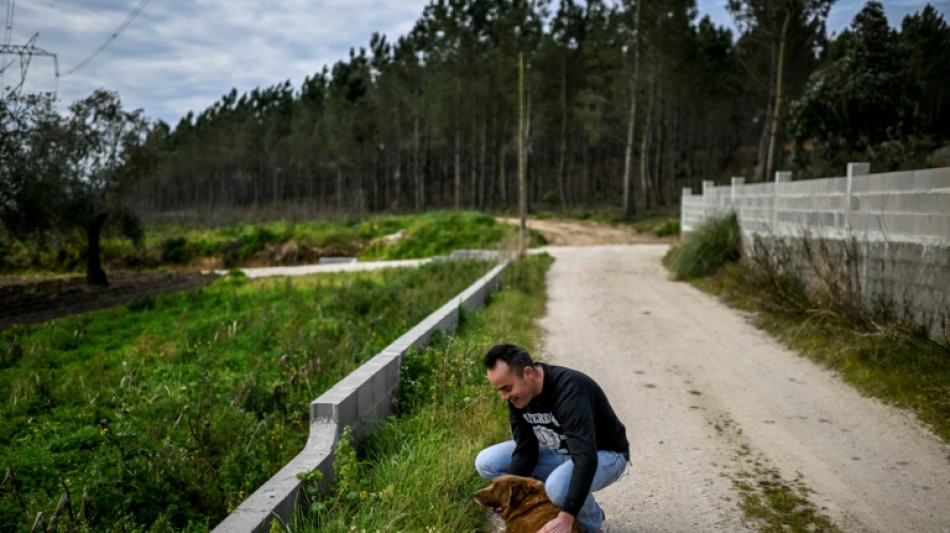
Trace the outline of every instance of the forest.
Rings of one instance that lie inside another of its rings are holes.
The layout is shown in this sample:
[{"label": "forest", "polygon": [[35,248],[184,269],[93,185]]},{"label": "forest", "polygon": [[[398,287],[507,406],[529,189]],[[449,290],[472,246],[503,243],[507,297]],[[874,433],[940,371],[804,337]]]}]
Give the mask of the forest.
[{"label": "forest", "polygon": [[[870,161],[873,172],[928,165],[924,155],[950,141],[950,26],[930,4],[891,27],[880,2],[869,1],[842,33],[829,36],[824,23],[833,0],[728,0],[739,33],[698,18],[694,0],[622,1],[528,0],[431,0],[410,33],[392,39],[377,33],[343,60],[310,75],[298,88],[286,81],[240,94],[233,88],[207,109],[188,113],[174,126],[123,110],[117,94],[102,91],[71,106],[71,117],[61,117],[37,94],[7,98],[0,106],[3,186],[0,190],[0,215],[6,230],[38,224],[44,212],[58,210],[37,183],[71,183],[69,191],[90,189],[97,199],[123,197],[124,212],[143,217],[186,213],[206,221],[237,211],[305,217],[421,212],[432,209],[512,210],[519,204],[519,135],[522,140],[529,210],[616,208],[627,218],[659,206],[675,204],[684,186],[698,190],[702,181],[744,176],[748,182],[767,180],[777,169],[793,170],[795,179],[841,174],[847,161]],[[99,135],[99,153],[77,140],[74,151],[50,149],[50,133],[87,139],[91,132]]]}]

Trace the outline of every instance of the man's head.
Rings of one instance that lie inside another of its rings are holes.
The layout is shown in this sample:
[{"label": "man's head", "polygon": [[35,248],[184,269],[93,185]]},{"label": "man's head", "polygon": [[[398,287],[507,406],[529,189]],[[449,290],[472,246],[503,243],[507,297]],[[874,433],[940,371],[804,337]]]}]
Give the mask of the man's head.
[{"label": "man's head", "polygon": [[540,394],[543,384],[543,377],[540,370],[535,365],[529,353],[519,346],[509,344],[495,345],[489,350],[484,359],[488,379],[491,384],[499,393],[504,401],[509,402],[517,408],[522,409],[535,397]]}]

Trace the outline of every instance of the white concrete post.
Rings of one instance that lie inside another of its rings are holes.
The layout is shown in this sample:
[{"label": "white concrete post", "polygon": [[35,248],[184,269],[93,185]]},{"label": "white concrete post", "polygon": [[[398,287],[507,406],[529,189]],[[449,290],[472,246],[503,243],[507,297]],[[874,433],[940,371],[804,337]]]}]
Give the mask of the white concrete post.
[{"label": "white concrete post", "polygon": [[[702,184],[703,186],[703,203],[704,207],[703,212],[703,223],[710,215],[710,203],[713,202],[713,192],[715,185],[714,181],[710,180],[703,180]],[[714,205],[712,214],[715,214]]]},{"label": "white concrete post", "polygon": [[777,224],[778,202],[780,183],[791,182],[792,175],[791,171],[777,171],[775,174],[775,181],[773,193],[772,227],[772,231],[773,235],[777,235]]},{"label": "white concrete post", "polygon": [[745,177],[731,177],[731,197],[730,199],[731,205],[734,211],[737,211],[736,206],[736,196],[738,187],[745,183]]}]

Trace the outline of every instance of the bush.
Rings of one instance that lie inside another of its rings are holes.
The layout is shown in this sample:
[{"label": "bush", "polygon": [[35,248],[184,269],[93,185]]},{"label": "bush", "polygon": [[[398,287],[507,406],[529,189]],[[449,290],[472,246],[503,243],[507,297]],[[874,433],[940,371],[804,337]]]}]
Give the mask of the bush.
[{"label": "bush", "polygon": [[734,213],[725,217],[712,219],[703,224],[693,232],[685,236],[680,245],[671,249],[664,258],[664,263],[674,274],[677,279],[690,279],[708,276],[725,264],[738,260],[741,256],[741,234],[738,223],[737,217]]},{"label": "bush", "polygon": [[187,262],[189,258],[188,245],[186,237],[173,237],[162,242],[161,249],[161,260],[166,263],[181,264]]}]

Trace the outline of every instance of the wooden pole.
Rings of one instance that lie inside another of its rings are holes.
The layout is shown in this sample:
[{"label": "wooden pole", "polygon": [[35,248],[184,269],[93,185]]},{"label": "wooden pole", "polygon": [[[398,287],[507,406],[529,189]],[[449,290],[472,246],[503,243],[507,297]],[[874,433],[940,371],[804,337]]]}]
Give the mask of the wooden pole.
[{"label": "wooden pole", "polygon": [[519,242],[519,255],[524,255],[526,250],[526,191],[524,141],[524,117],[523,90],[524,64],[523,51],[519,56],[519,124],[518,147],[519,185],[519,193],[520,215],[521,220]]}]

